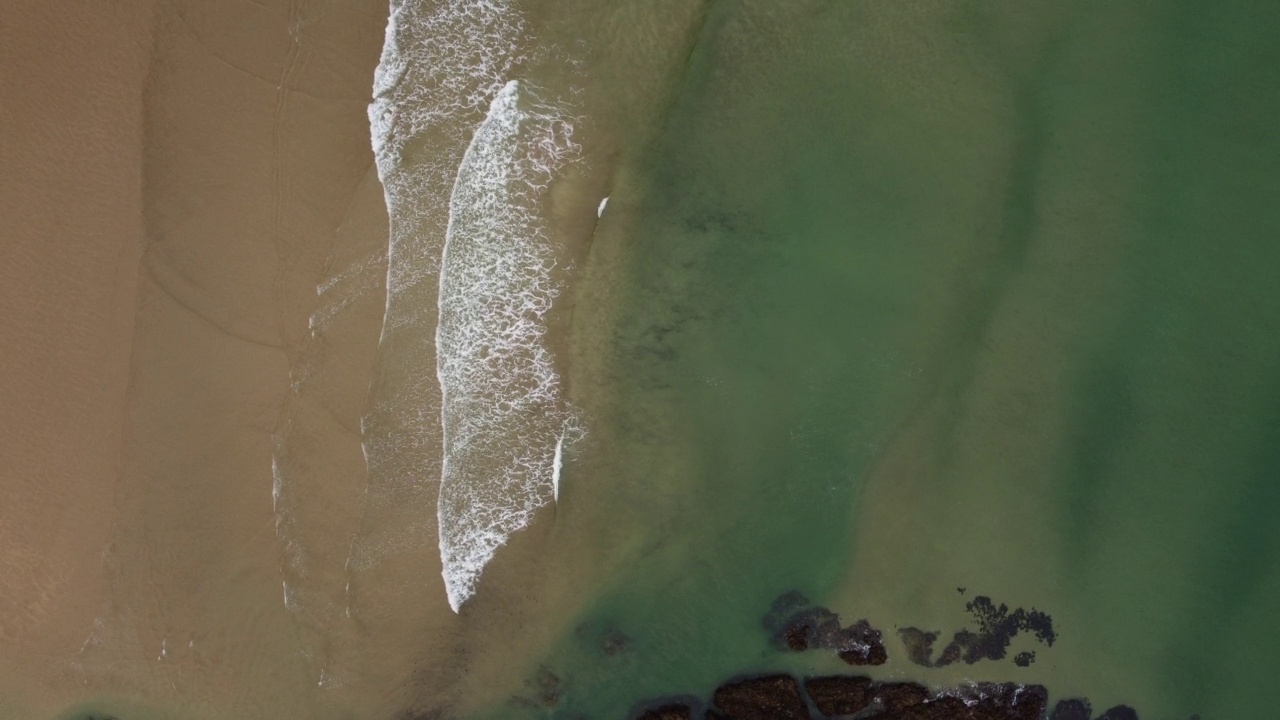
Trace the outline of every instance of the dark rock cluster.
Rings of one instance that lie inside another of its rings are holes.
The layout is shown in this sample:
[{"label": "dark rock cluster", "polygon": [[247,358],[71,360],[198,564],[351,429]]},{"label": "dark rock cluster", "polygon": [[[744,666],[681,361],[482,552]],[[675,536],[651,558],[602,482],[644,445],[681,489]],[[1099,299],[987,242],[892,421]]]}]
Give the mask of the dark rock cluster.
[{"label": "dark rock cluster", "polygon": [[692,720],[692,710],[689,704],[679,703],[667,703],[646,710],[637,716],[637,720]]},{"label": "dark rock cluster", "polygon": [[1103,713],[1097,720],[1138,720],[1138,715],[1134,709],[1124,705],[1120,705],[1112,708]]},{"label": "dark rock cluster", "polygon": [[[981,683],[934,692],[917,683],[877,682],[865,676],[839,675],[805,679],[803,685],[790,675],[777,674],[734,680],[717,688],[706,711],[696,698],[662,702],[645,707],[636,720],[811,720],[815,717],[838,717],[854,720],[1046,720],[1091,720],[1092,708],[1086,700],[1060,700],[1048,713],[1048,692],[1042,686],[1007,683]],[[1020,633],[1033,633],[1039,641],[1051,647],[1056,638],[1051,617],[1043,612],[999,605],[986,596],[978,596],[964,606],[974,618],[975,629],[959,629],[935,662],[932,653],[940,633],[911,627],[898,630],[910,662],[927,667],[947,666],[956,661],[1003,660],[1013,638]],[[836,613],[814,604],[800,593],[790,592],[776,598],[763,623],[778,651],[834,650],[850,665],[882,665],[888,658],[880,632],[864,619],[845,627]],[[1093,720],[1139,720],[1132,707],[1118,705]],[[1035,652],[1018,652],[1013,661],[1024,668],[1037,659]]]},{"label": "dark rock cluster", "polygon": [[[1042,720],[1047,706],[1047,692],[1040,686],[986,683],[934,694],[922,685],[906,682],[875,682],[867,677],[836,676],[807,678],[802,685],[790,675],[778,674],[739,680],[723,685],[715,691],[710,708],[705,713],[706,720],[810,720],[815,717],[866,720]],[[638,715],[638,720],[685,720],[695,717],[695,703],[663,704]]]},{"label": "dark rock cluster", "polygon": [[[774,674],[736,680],[720,686],[714,693],[710,707],[700,715],[700,700],[688,698],[651,704],[634,717],[638,720],[812,720],[816,718],[845,718],[851,720],[1045,720],[1091,720],[1091,707],[1086,699],[1062,699],[1048,713],[1048,691],[1042,686],[1011,683],[980,683],[931,692],[926,686],[908,682],[877,682],[866,676],[831,676],[806,678],[802,684],[789,674]],[[1120,705],[1108,710],[1093,720],[1139,720],[1133,708]]]},{"label": "dark rock cluster", "polygon": [[1050,720],[1090,720],[1091,716],[1091,705],[1087,700],[1079,699],[1065,699],[1057,702],[1053,711],[1050,716]]},{"label": "dark rock cluster", "polygon": [[[1012,640],[1020,633],[1031,633],[1042,643],[1051,646],[1056,639],[1051,616],[1035,609],[1017,608],[1011,611],[1006,604],[996,605],[988,596],[978,596],[965,605],[974,620],[977,630],[962,629],[956,632],[951,641],[943,650],[936,661],[932,660],[933,644],[939,634],[910,627],[899,630],[899,634],[908,649],[908,659],[916,664],[927,667],[942,667],[962,660],[969,664],[984,660],[1004,660]],[[1022,652],[1014,657],[1015,664],[1025,667],[1035,661],[1034,652]]]},{"label": "dark rock cluster", "polygon": [[[1043,686],[1008,683],[982,683],[933,690],[912,682],[875,681],[865,676],[808,677],[802,683],[786,673],[736,679],[717,688],[704,712],[700,699],[667,700],[648,706],[635,716],[637,720],[813,720],[817,718],[842,718],[848,720],[1091,720],[1093,710],[1086,699],[1060,699],[1050,713],[1048,692]],[[1052,646],[1056,638],[1051,618],[1043,612],[997,605],[987,596],[977,596],[965,606],[974,618],[976,630],[960,629],[934,662],[934,645],[941,633],[910,628],[898,630],[912,663],[934,668],[962,660],[968,663],[1003,659],[1014,636],[1031,632],[1043,644]],[[796,591],[779,596],[764,619],[765,627],[778,650],[799,652],[814,649],[835,650],[843,660],[855,665],[881,665],[888,657],[880,633],[864,619],[843,627],[837,614],[814,604]],[[1139,720],[1134,709],[1120,704],[1092,720]],[[1035,653],[1027,651],[1015,654],[1014,663],[1025,667],[1034,661]]]},{"label": "dark rock cluster", "polygon": [[714,692],[713,701],[716,709],[723,712],[723,717],[738,720],[809,720],[809,711],[796,679],[788,675],[774,675],[747,679],[723,685]]},{"label": "dark rock cluster", "polygon": [[834,676],[811,678],[805,681],[805,688],[820,713],[827,716],[852,715],[869,707],[876,698],[876,692],[869,677]]},{"label": "dark rock cluster", "polygon": [[880,631],[871,626],[867,619],[860,620],[846,627],[842,626],[839,616],[826,608],[814,605],[800,593],[792,591],[776,599],[763,622],[778,649],[798,652],[813,649],[835,650],[840,658],[851,665],[880,665],[887,661],[887,654]]}]

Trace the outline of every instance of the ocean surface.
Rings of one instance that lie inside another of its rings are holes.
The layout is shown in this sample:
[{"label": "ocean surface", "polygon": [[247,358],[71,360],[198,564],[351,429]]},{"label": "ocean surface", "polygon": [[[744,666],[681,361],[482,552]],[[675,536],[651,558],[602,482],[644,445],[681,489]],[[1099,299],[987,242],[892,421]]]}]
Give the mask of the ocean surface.
[{"label": "ocean surface", "polygon": [[[649,698],[708,694],[726,678],[763,671],[832,672],[847,668],[831,653],[782,653],[761,622],[777,597],[796,590],[850,622],[863,618],[884,632],[891,660],[872,674],[943,686],[990,679],[1046,684],[1052,697],[1089,697],[1098,711],[1123,702],[1146,718],[1271,719],[1270,679],[1280,638],[1280,378],[1280,82],[1280,4],[1256,0],[1192,3],[867,3],[827,0],[529,4],[457,1],[396,3],[369,116],[392,223],[379,377],[363,429],[371,483],[348,564],[438,544],[449,607],[465,623],[483,616],[486,636],[541,631],[506,663],[481,659],[503,648],[490,642],[469,661],[514,675],[450,706],[452,715],[481,718],[623,718]],[[1008,659],[928,668],[908,661],[898,628],[951,633],[974,625],[964,605],[978,595],[1052,616],[1055,643],[1017,637]],[[485,593],[521,594],[517,582],[541,583],[540,598],[506,627]]]}]

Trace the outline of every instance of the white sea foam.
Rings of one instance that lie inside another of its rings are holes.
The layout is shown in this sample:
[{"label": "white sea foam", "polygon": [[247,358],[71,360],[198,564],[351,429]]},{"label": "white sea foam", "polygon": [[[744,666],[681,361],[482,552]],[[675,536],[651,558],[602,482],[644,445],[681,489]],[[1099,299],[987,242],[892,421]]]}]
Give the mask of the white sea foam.
[{"label": "white sea foam", "polygon": [[[535,509],[557,498],[565,447],[579,432],[559,394],[559,383],[545,341],[547,314],[558,290],[553,281],[554,252],[537,206],[552,175],[574,151],[567,114],[525,84],[510,81],[529,60],[526,24],[510,0],[404,0],[393,4],[369,113],[372,141],[391,225],[387,263],[386,300],[378,374],[394,380],[383,395],[375,394],[362,424],[370,479],[363,526],[377,529],[390,507],[401,517],[413,516],[428,498],[434,507],[446,590],[455,612],[470,595],[484,566],[512,533],[526,525]],[[380,532],[353,543],[347,569],[363,567],[380,553],[410,546],[430,528],[399,521],[392,536]],[[435,377],[421,371],[435,364]],[[434,333],[434,348],[422,341]]]},{"label": "white sea foam", "polygon": [[600,202],[598,206],[597,213],[598,218],[602,217],[607,205],[609,198],[610,197],[606,196]]},{"label": "white sea foam", "polygon": [[[372,143],[392,225],[389,246],[386,329],[394,329],[417,318],[412,310],[398,311],[394,300],[420,283],[434,281],[439,265],[441,237],[435,227],[443,227],[445,206],[455,170],[466,146],[470,125],[465,120],[482,112],[523,58],[521,38],[525,35],[524,20],[508,0],[410,0],[396,4],[389,18],[382,55],[374,76],[373,99],[368,111]],[[414,142],[430,136],[433,156],[425,162],[406,157],[406,151]]]},{"label": "white sea foam", "polygon": [[393,0],[380,62],[374,77],[373,100],[368,109],[372,144],[390,221],[386,275],[386,299],[373,393],[361,424],[368,479],[358,537],[352,542],[345,568],[351,578],[377,565],[386,556],[438,547],[437,526],[442,441],[440,388],[435,371],[437,360],[431,339],[436,332],[440,265],[449,215],[449,201],[459,167],[472,135],[492,100],[525,58],[525,23],[510,0]]},{"label": "white sea foam", "polygon": [[495,96],[487,116],[474,135],[458,171],[450,203],[450,215],[440,275],[439,322],[436,337],[438,379],[441,387],[444,454],[438,511],[444,579],[451,607],[457,611],[471,594],[484,567],[512,533],[528,525],[534,511],[555,497],[564,438],[573,430],[572,416],[559,397],[559,380],[546,342],[547,316],[558,291],[553,279],[555,253],[538,205],[553,174],[575,150],[571,123],[559,108],[541,101],[530,88],[511,80]]},{"label": "white sea foam", "polygon": [[560,477],[563,467],[563,449],[566,433],[562,432],[558,438],[556,444],[553,458],[552,473],[552,480],[553,500],[558,502],[559,496]]},{"label": "white sea foam", "polygon": [[435,333],[439,267],[449,213],[448,207],[456,173],[474,128],[482,119],[489,103],[523,59],[525,24],[509,0],[393,0],[382,55],[374,76],[373,101],[368,108],[372,145],[390,222],[386,275],[386,298],[373,391],[361,426],[369,479],[362,510],[361,533],[351,545],[348,569],[357,574],[377,564],[384,556],[437,545],[435,521],[441,466],[440,390],[434,372],[436,359],[431,339]]}]

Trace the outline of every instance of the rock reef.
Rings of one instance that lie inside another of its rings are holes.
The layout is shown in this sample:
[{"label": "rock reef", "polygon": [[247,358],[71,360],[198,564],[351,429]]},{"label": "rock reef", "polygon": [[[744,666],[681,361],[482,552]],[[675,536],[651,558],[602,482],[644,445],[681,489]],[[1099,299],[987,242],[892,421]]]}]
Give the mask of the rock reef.
[{"label": "rock reef", "polygon": [[715,691],[713,698],[714,706],[723,712],[724,716],[736,720],[809,720],[810,714],[796,679],[788,675],[773,675],[742,680],[724,685]]},{"label": "rock reef", "polygon": [[834,650],[842,660],[851,665],[880,665],[887,661],[887,653],[881,632],[862,619],[846,627],[842,625],[839,615],[826,608],[812,604],[805,596],[795,591],[784,594],[776,600],[763,620],[776,648],[798,652],[814,649]]},{"label": "rock reef", "polygon": [[[986,683],[934,692],[922,685],[909,682],[876,682],[866,676],[831,676],[806,678],[802,685],[791,675],[774,674],[736,680],[717,688],[705,717],[709,720],[811,720],[815,718],[853,718],[857,720],[1044,720],[1049,695],[1043,686],[1030,685]],[[658,706],[637,716],[637,720],[682,720],[693,717],[693,702]],[[1116,720],[1129,720],[1128,716],[1117,716]]]},{"label": "rock reef", "polygon": [[[696,698],[658,701],[645,706],[635,720],[814,720],[818,718],[839,718],[845,720],[1091,720],[1091,705],[1083,698],[1060,699],[1049,712],[1049,693],[1043,685],[987,682],[940,688],[905,681],[877,681],[868,676],[836,675],[803,678],[803,682],[788,674],[775,673],[735,679],[716,688],[704,715],[700,715],[702,702]],[[1028,610],[995,603],[988,596],[976,596],[966,604],[975,628],[958,630],[935,662],[934,645],[942,633],[909,627],[898,630],[911,663],[934,668],[962,660],[968,663],[1003,659],[1014,636],[1029,632],[1048,647],[1057,639],[1050,616],[1033,608]],[[845,627],[837,614],[792,591],[777,598],[762,621],[774,647],[781,652],[801,652],[818,649],[832,650],[851,665],[882,665],[888,658],[881,634],[865,618]],[[1092,720],[1138,720],[1138,714],[1130,707],[1119,704]],[[1035,652],[1024,651],[1014,655],[1013,663],[1025,667],[1034,662]]]}]

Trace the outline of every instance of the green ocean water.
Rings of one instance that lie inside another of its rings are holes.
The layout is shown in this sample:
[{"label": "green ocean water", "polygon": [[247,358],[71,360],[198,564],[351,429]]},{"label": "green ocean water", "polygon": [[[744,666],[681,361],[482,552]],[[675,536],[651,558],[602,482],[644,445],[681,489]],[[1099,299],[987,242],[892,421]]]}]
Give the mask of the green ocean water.
[{"label": "green ocean water", "polygon": [[[526,712],[547,717],[621,717],[645,697],[707,693],[730,675],[773,669],[837,669],[829,657],[782,655],[769,648],[760,620],[774,597],[794,588],[854,619],[865,616],[891,636],[893,626],[942,621],[959,584],[1054,613],[1062,641],[1025,670],[1007,662],[939,671],[892,661],[886,674],[930,682],[996,677],[1048,684],[1051,691],[1133,704],[1144,718],[1271,718],[1268,684],[1280,635],[1280,164],[1279,4],[1241,0],[1215,3],[880,3],[721,1],[712,4],[656,140],[632,156],[640,188],[610,202],[634,206],[634,226],[601,237],[624,262],[608,283],[622,302],[604,346],[611,399],[594,407],[598,429],[571,472],[590,477],[562,498],[560,541],[596,545],[608,578],[577,626],[543,662],[563,680],[556,705]],[[625,650],[609,656],[599,646],[610,631],[626,636]]]}]

